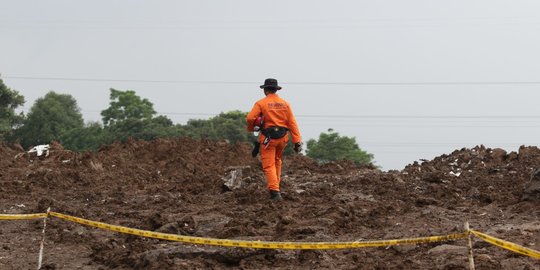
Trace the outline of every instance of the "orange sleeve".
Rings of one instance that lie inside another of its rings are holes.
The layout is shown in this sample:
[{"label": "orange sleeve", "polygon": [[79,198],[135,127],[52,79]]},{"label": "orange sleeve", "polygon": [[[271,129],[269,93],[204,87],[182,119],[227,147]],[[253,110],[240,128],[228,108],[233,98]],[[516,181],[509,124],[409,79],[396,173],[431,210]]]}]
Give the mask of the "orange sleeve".
[{"label": "orange sleeve", "polygon": [[251,111],[247,114],[246,120],[247,124],[247,130],[251,132],[253,131],[254,125],[256,119],[262,112],[261,107],[257,101],[253,107]]},{"label": "orange sleeve", "polygon": [[292,136],[293,143],[297,143],[302,141],[302,140],[298,126],[296,120],[292,111],[292,108],[289,103],[288,106],[289,109],[288,112],[289,112],[288,123],[288,127]]}]

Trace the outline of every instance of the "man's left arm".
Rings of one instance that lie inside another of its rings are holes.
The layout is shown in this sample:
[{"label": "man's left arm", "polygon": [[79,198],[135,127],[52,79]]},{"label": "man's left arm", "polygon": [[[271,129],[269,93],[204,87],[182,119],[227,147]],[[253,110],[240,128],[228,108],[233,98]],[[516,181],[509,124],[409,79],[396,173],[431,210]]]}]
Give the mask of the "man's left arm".
[{"label": "man's left arm", "polygon": [[288,121],[288,127],[292,136],[293,143],[298,144],[296,143],[301,143],[302,141],[301,135],[299,129],[291,107],[289,103],[288,106],[288,114],[289,112]]}]

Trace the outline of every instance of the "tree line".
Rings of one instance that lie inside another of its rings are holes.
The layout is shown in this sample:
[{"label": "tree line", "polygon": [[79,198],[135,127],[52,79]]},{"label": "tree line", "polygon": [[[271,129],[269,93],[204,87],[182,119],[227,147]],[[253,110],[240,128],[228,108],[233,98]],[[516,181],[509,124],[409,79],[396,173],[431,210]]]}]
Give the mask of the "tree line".
[{"label": "tree line", "polygon": [[[153,103],[147,99],[139,97],[134,90],[124,90],[110,89],[110,100],[109,107],[101,111],[102,122],[84,122],[82,114],[74,97],[68,94],[62,94],[51,91],[44,96],[36,100],[26,115],[22,113],[16,113],[17,109],[25,103],[24,97],[18,91],[8,88],[0,78],[0,139],[9,143],[19,144],[26,149],[33,146],[58,141],[67,149],[75,151],[93,151],[98,149],[101,145],[110,144],[116,141],[126,141],[129,137],[141,140],[152,140],[157,138],[188,137],[199,139],[221,140],[225,139],[232,143],[243,142],[255,142],[255,137],[246,130],[246,113],[238,110],[221,113],[208,119],[191,119],[185,124],[175,124],[166,116],[157,114],[153,107]],[[370,164],[373,160],[373,155],[360,149],[354,137],[341,136],[330,128],[327,132],[321,133],[318,140],[312,139],[307,141],[306,155],[322,162],[327,162],[342,159],[348,159],[360,164]],[[292,146],[288,145],[285,154],[292,154]]]}]

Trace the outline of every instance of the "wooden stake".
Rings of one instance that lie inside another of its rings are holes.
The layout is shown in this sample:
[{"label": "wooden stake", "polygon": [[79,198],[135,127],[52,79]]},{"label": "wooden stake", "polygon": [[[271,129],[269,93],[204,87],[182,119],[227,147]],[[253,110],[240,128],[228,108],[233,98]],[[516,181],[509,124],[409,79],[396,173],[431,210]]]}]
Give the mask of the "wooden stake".
[{"label": "wooden stake", "polygon": [[46,222],[49,215],[50,210],[50,206],[47,210],[47,215],[43,220],[43,224],[42,239],[40,244],[40,248],[38,260],[38,265],[37,269],[40,270],[42,266],[43,254],[45,238],[46,226]]},{"label": "wooden stake", "polygon": [[469,264],[470,270],[475,270],[475,266],[473,254],[472,238],[470,233],[470,229],[469,222],[467,221],[464,226],[466,231],[468,234],[468,250],[469,250],[468,254]]}]

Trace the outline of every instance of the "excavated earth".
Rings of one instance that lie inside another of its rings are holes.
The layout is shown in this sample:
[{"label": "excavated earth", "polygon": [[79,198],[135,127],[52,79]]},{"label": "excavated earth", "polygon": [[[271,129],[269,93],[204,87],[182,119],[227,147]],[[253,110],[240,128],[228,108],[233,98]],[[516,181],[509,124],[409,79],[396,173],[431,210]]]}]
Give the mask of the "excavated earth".
[{"label": "excavated earth", "polygon": [[[259,160],[250,156],[250,145],[179,138],[149,142],[135,141],[104,146],[96,152],[77,153],[61,149],[61,145],[53,144],[49,157],[37,157],[13,146],[0,145],[0,214],[42,213],[47,209],[97,221],[140,229],[192,236],[244,240],[313,242],[318,241],[354,241],[410,238],[463,232],[467,220],[473,229],[540,251],[540,173],[534,174],[540,165],[540,149],[530,146],[508,153],[501,149],[491,149],[480,146],[458,150],[421,163],[410,164],[400,171],[383,172],[372,166],[356,166],[348,161],[321,165],[306,157],[298,155],[285,158],[282,180],[283,202],[269,202]],[[42,269],[468,269],[467,240],[385,247],[321,251],[309,250],[263,250],[196,245],[150,239],[93,228],[52,217],[47,220]],[[43,226],[43,220],[0,220],[0,269],[36,269]],[[477,238],[472,238],[476,269],[540,269],[540,261],[493,246]],[[228,180],[236,185],[224,185]]]}]

